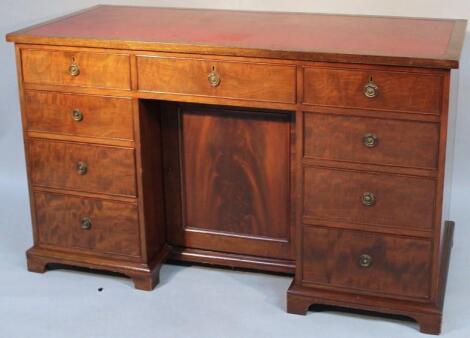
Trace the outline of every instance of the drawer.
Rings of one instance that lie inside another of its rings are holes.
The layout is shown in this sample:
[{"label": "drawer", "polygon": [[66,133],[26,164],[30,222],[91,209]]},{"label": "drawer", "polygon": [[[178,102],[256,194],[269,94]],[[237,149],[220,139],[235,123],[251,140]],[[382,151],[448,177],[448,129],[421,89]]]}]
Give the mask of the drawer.
[{"label": "drawer", "polygon": [[140,243],[137,205],[134,204],[89,198],[77,197],[52,193],[34,192],[37,238],[39,244],[51,245],[65,248],[87,250],[94,253],[113,254],[132,256],[140,256]]},{"label": "drawer", "polygon": [[323,114],[305,113],[304,122],[304,137],[305,157],[333,160],[407,167],[437,169],[439,142],[439,124],[434,123],[368,118]]},{"label": "drawer", "polygon": [[296,66],[274,64],[233,62],[225,61],[153,56],[137,56],[138,72],[138,82],[139,90],[176,94],[196,95],[213,97],[291,103],[295,103],[296,93]]},{"label": "drawer", "polygon": [[[443,79],[439,73],[409,73],[401,71],[386,71],[378,69],[367,69],[317,68],[309,67],[304,69],[304,103],[314,105],[383,110],[435,114],[439,114],[441,109],[441,103]],[[365,95],[366,90],[368,95]]]},{"label": "drawer", "polygon": [[133,123],[132,103],[131,99],[59,93],[40,91],[25,91],[24,96],[24,110],[26,117],[26,128],[30,131],[47,132],[68,135],[92,137],[115,139],[134,140]]},{"label": "drawer", "polygon": [[331,169],[310,167],[304,169],[304,216],[322,220],[327,220],[360,224],[429,229],[433,227],[436,188],[435,180],[430,179],[382,174],[368,173]]},{"label": "drawer", "polygon": [[320,284],[384,295],[418,298],[424,299],[429,298],[431,289],[432,246],[430,241],[422,239],[412,239],[389,235],[381,235],[364,232],[315,227],[304,227],[303,231],[302,266],[302,278],[304,282]]},{"label": "drawer", "polygon": [[64,189],[119,195],[136,196],[135,169],[134,150],[132,149],[61,142],[33,139],[28,142],[28,160],[30,168],[30,177],[33,185]]},{"label": "drawer", "polygon": [[91,87],[128,90],[130,89],[130,64],[129,55],[121,54],[90,52],[67,50],[48,50],[25,49],[21,50],[23,78],[25,83],[30,84],[61,85],[68,86]]}]

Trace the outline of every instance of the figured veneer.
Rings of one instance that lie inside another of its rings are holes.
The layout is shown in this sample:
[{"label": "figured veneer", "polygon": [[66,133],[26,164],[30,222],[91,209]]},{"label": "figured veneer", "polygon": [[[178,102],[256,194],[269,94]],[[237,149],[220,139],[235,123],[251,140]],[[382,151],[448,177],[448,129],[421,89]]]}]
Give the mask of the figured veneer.
[{"label": "figured veneer", "polygon": [[[239,109],[227,109],[193,105],[177,105],[172,112],[167,113],[165,128],[174,134],[164,140],[165,149],[179,149],[177,152],[170,150],[168,162],[171,169],[167,183],[167,194],[168,238],[171,244],[178,246],[251,255],[281,259],[292,259],[291,193],[289,160],[292,146],[291,139],[292,116],[289,112],[251,111]],[[176,175],[176,180],[170,179]],[[175,209],[175,204],[180,206]]]},{"label": "figured veneer", "polygon": [[[306,167],[304,171],[304,216],[320,219],[343,221],[350,223],[428,229],[433,228],[436,193],[436,182],[432,179],[373,173],[312,167]],[[369,206],[365,202],[365,194],[373,194],[373,200]]]},{"label": "figured veneer", "polygon": [[136,196],[135,163],[134,150],[132,149],[74,143],[41,139],[32,139],[27,142],[28,160],[31,173],[31,181],[33,185],[82,191],[128,196]]},{"label": "figured veneer", "polygon": [[[130,65],[129,56],[124,54],[95,53],[78,51],[64,50],[49,50],[25,49],[21,51],[23,70],[22,68],[24,82],[28,83],[90,87],[118,89],[130,89]],[[76,65],[78,68],[78,74],[72,75],[70,69],[71,65]]]},{"label": "figured veneer", "polygon": [[287,159],[279,158],[279,154],[289,154],[290,142],[289,143],[290,123],[289,114],[279,114],[220,111],[206,111],[197,108],[183,110],[180,119],[182,135],[182,154],[186,225],[188,227],[282,239],[289,238],[289,209],[286,205],[289,198],[289,168]]},{"label": "figured veneer", "polygon": [[37,91],[33,91],[29,90],[24,92],[24,109],[26,117],[26,123],[28,131],[100,138],[127,140],[134,140],[134,135],[132,105],[131,99],[127,98],[119,98],[100,96],[70,94],[57,92]]},{"label": "figured veneer", "polygon": [[[70,249],[74,249],[80,252],[89,252],[112,255],[121,255],[135,257],[141,257],[137,207],[135,203],[126,203],[100,199],[78,197],[38,191],[34,193],[36,214],[38,244]],[[83,224],[86,219],[90,224]]]},{"label": "figured veneer", "polygon": [[[295,85],[295,66],[269,63],[228,62],[215,59],[180,58],[169,56],[143,56],[137,55],[137,62],[139,90],[189,95],[208,96],[214,97],[289,103],[295,103],[296,98]],[[210,73],[215,77],[215,81],[212,85],[209,80]]]},{"label": "figured veneer", "polygon": [[[409,112],[432,114],[439,114],[441,107],[442,74],[438,73],[409,72],[402,69],[391,70],[380,68],[358,68],[354,69],[348,68],[323,67],[304,67],[304,76],[303,101],[306,104],[341,107]],[[364,93],[365,86],[371,83],[378,87],[374,97],[368,97]]]},{"label": "figured veneer", "polygon": [[363,291],[380,295],[388,295],[415,298],[423,300],[430,298],[431,283],[429,276],[431,269],[431,244],[429,240],[405,238],[388,235],[380,235],[364,232],[304,226],[303,231],[303,256],[302,279],[305,284],[310,283],[328,285],[335,287]]},{"label": "figured veneer", "polygon": [[[420,122],[386,119],[366,118],[343,115],[304,113],[305,142],[304,157],[324,160],[347,161],[355,163],[387,165],[398,167],[437,169],[440,127],[438,123]],[[371,144],[366,144],[368,137],[373,140]]]}]

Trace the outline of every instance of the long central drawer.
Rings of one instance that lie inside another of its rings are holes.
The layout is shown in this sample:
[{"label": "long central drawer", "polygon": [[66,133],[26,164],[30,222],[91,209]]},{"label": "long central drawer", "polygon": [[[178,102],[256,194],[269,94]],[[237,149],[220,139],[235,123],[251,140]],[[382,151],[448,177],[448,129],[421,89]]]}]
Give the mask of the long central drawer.
[{"label": "long central drawer", "polygon": [[213,97],[291,103],[296,103],[296,67],[292,65],[224,61],[217,60],[199,59],[158,56],[137,56],[138,87],[140,91],[146,91],[176,94],[196,95]]}]

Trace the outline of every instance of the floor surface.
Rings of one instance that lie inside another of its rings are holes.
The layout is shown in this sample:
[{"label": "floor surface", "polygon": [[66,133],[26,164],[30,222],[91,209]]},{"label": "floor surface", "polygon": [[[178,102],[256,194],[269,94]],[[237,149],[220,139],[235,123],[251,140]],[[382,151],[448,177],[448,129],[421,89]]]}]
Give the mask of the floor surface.
[{"label": "floor surface", "polygon": [[[285,296],[292,277],[196,266],[164,265],[161,272],[161,282],[153,292],[135,290],[130,280],[124,277],[96,274],[72,270],[55,270],[40,274],[27,272],[24,252],[32,243],[27,193],[20,183],[0,182],[2,190],[0,204],[0,338],[148,338],[262,338],[331,337],[346,338],[388,338],[427,337],[417,331],[417,323],[356,313],[331,311],[310,312],[305,316],[287,314]],[[470,337],[470,278],[466,250],[458,249],[452,258],[446,300],[442,337]],[[456,245],[463,245],[464,241],[456,241]]]}]

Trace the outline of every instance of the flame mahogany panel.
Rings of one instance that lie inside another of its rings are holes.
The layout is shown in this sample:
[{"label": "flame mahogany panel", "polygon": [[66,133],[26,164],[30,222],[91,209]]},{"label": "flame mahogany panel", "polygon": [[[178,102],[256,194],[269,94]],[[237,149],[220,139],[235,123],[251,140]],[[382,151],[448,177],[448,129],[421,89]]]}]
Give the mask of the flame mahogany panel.
[{"label": "flame mahogany panel", "polygon": [[181,175],[180,189],[182,196],[182,226],[174,225],[178,216],[171,216],[168,230],[172,243],[181,246],[256,255],[274,258],[291,258],[290,240],[291,232],[291,192],[290,175],[291,137],[290,139],[292,117],[289,113],[265,112],[239,110],[190,105],[181,105],[179,109],[179,119]]},{"label": "flame mahogany panel", "polygon": [[181,114],[183,177],[187,227],[211,229],[217,231],[283,239],[288,238],[289,222],[289,143],[290,123],[288,114],[278,114],[242,112],[208,112],[186,109]]}]

